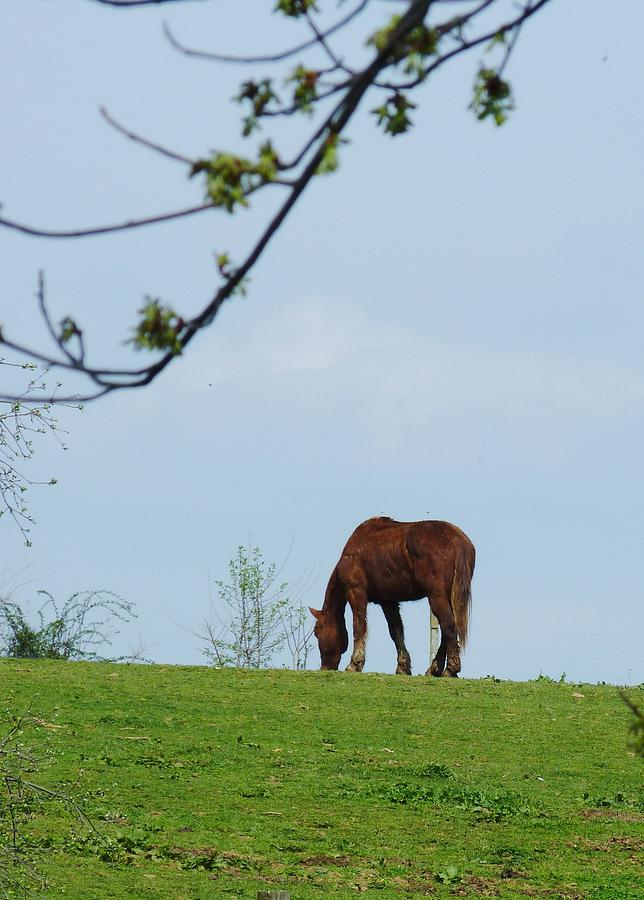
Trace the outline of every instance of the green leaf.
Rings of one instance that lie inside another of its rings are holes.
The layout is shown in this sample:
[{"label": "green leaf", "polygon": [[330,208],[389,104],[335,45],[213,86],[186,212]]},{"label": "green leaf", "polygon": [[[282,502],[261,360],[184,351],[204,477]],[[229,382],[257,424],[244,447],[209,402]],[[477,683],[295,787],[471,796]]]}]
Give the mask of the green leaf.
[{"label": "green leaf", "polygon": [[74,320],[69,317],[66,317],[61,321],[60,326],[59,340],[63,343],[67,343],[73,336],[81,336],[81,332]]},{"label": "green leaf", "polygon": [[[216,265],[221,276],[227,281],[229,281],[236,276],[238,270],[232,264],[227,252],[215,255]],[[231,292],[231,296],[237,295],[246,296],[249,278],[242,278],[235,286]]]},{"label": "green leaf", "polygon": [[329,174],[337,170],[339,166],[338,147],[340,143],[348,143],[347,140],[334,133],[330,133],[325,140],[323,156],[316,170],[316,174],[320,175],[325,174]]}]

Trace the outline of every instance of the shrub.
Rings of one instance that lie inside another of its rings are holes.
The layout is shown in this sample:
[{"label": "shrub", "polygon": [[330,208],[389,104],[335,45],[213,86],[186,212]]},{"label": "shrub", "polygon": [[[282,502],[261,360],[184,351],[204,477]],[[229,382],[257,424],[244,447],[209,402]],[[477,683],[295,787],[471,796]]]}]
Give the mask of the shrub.
[{"label": "shrub", "polygon": [[[34,625],[28,620],[20,605],[6,598],[0,598],[0,638],[2,642],[2,656],[13,658],[78,660],[109,660],[97,651],[99,647],[111,644],[111,639],[119,632],[109,627],[114,619],[129,623],[135,616],[133,604],[106,590],[83,591],[75,593],[60,607],[50,592],[38,591],[45,599],[37,613],[38,624]],[[113,661],[140,658],[138,653],[110,659]]]}]

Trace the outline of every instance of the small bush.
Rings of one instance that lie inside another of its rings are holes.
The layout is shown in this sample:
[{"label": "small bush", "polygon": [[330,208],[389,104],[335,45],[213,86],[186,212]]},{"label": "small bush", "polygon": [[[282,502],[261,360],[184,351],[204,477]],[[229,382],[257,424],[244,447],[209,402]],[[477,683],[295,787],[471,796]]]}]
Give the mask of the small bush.
[{"label": "small bush", "polygon": [[[114,619],[129,623],[135,616],[133,604],[106,590],[76,592],[61,607],[47,590],[37,592],[46,598],[37,613],[38,624],[34,625],[27,619],[21,607],[11,600],[0,598],[0,639],[2,643],[0,654],[6,657],[26,659],[105,660],[110,659],[98,653],[98,647],[111,644],[111,640],[118,632],[110,627]],[[108,660],[117,661],[138,658],[138,653]]]},{"label": "small bush", "polygon": [[26,714],[14,720],[8,731],[0,739],[0,898],[41,896],[46,885],[39,868],[43,855],[53,845],[48,838],[37,840],[29,833],[30,822],[44,803],[57,802],[72,819],[86,827],[95,840],[103,844],[103,840],[77,802],[67,794],[39,783],[38,774],[41,763],[22,741],[23,732],[35,722],[43,721]]}]

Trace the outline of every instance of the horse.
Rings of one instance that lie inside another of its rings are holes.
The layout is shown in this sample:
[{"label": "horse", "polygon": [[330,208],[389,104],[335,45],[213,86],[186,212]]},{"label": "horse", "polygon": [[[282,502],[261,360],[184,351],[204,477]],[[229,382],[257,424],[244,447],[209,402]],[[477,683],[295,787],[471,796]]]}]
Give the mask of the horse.
[{"label": "horse", "polygon": [[348,601],[353,614],[353,651],[346,671],[361,672],[364,666],[367,629],[367,603],[381,605],[397,654],[396,674],[411,674],[411,657],[405,645],[400,603],[428,597],[430,609],[438,619],[441,631],[441,644],[425,675],[456,677],[461,669],[460,649],[466,645],[471,604],[471,583],[475,562],[475,547],[459,527],[443,521],[398,522],[388,517],[373,517],[360,524],[350,536],[329,579],[322,609],[308,608],[316,620],[314,632],[318,642],[322,669],[337,670],[342,656],[349,644],[344,612]]}]

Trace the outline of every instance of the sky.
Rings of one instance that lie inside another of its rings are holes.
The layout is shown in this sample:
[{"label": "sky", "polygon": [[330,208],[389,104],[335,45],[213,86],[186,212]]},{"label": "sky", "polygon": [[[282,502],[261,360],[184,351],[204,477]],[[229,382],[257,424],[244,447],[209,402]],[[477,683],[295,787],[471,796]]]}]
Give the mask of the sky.
[{"label": "sky", "polygon": [[[478,122],[467,108],[479,54],[445,69],[419,91],[411,134],[393,139],[376,131],[370,97],[347,135],[339,172],[312,184],[252,274],[247,296],[235,298],[168,371],[146,390],[116,394],[77,411],[59,410],[69,450],[43,439],[24,473],[34,480],[58,478],[56,487],[32,487],[27,495],[36,524],[29,550],[8,517],[0,519],[2,589],[34,612],[41,588],[62,600],[78,590],[107,588],[136,604],[139,619],[116,640],[116,652],[143,640],[147,656],[158,662],[205,663],[199,632],[238,545],[253,544],[278,565],[304,604],[321,607],[327,580],[352,529],[371,515],[388,515],[400,520],[445,519],[462,527],[477,547],[470,640],[463,656],[463,676],[638,683],[644,680],[643,494],[644,384],[643,350],[644,112],[642,105],[644,8],[638,0],[621,0],[609,16],[600,0],[578,5],[554,0],[525,28],[506,74],[515,86],[516,110],[503,128]],[[265,72],[187,59],[169,46],[160,27],[165,20],[184,44],[214,51],[265,53],[300,39],[298,26],[270,14],[273,2],[248,9],[231,0],[119,11],[84,0],[0,0],[1,95],[0,194],[3,215],[46,229],[113,223],[202,202],[204,188],[180,166],[124,139],[98,116],[102,104],[124,125],[183,154],[197,157],[217,148],[248,152],[239,136],[240,108],[229,101],[240,81]],[[157,296],[189,315],[208,299],[216,283],[213,252],[242,258],[272,209],[270,197],[235,217],[217,213],[113,236],[58,243],[0,230],[0,321],[7,337],[44,347],[48,341],[35,307],[37,272],[43,269],[53,318],[76,315],[96,362],[130,361],[124,344],[145,295]],[[402,606],[415,675],[428,668],[428,607],[423,600]],[[366,671],[394,672],[395,656],[380,609],[370,608]],[[391,14],[392,3],[373,2],[369,21],[378,26]],[[281,139],[295,140],[289,124]]]}]

